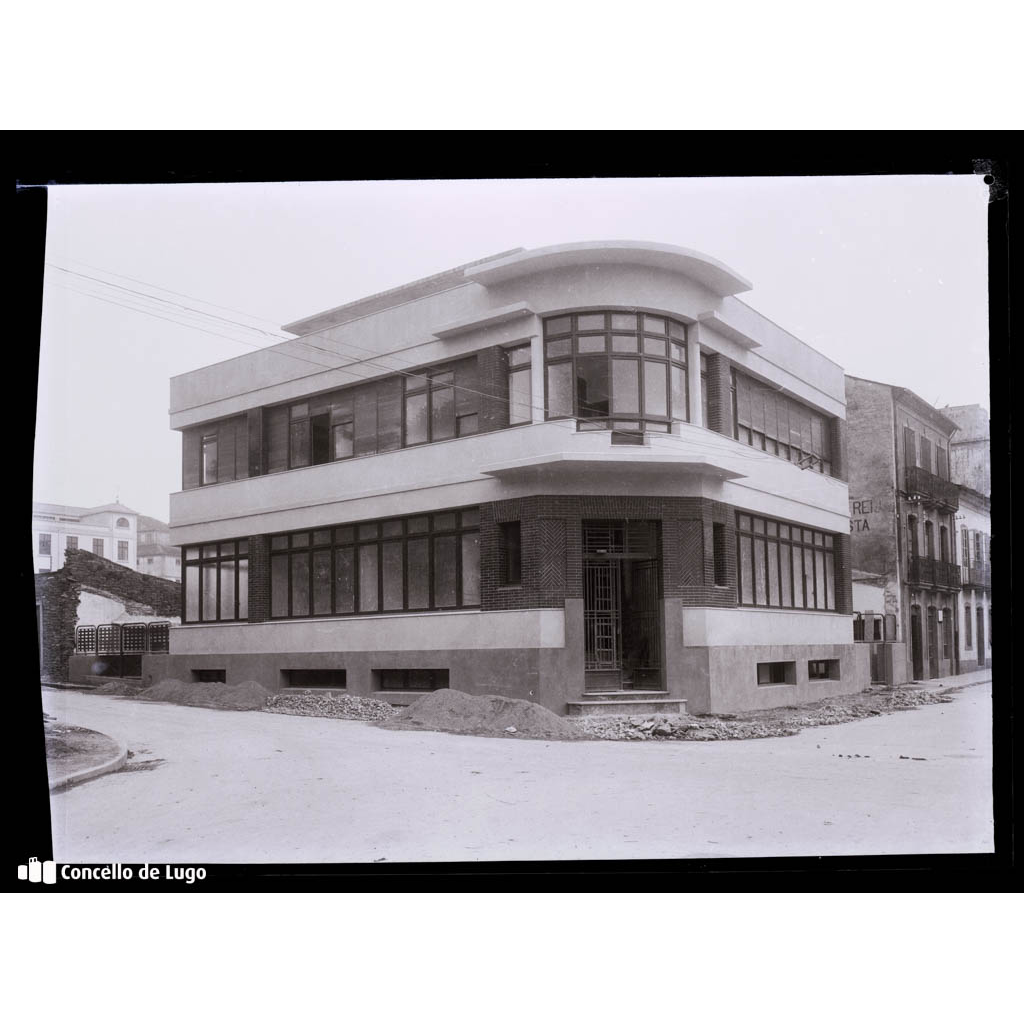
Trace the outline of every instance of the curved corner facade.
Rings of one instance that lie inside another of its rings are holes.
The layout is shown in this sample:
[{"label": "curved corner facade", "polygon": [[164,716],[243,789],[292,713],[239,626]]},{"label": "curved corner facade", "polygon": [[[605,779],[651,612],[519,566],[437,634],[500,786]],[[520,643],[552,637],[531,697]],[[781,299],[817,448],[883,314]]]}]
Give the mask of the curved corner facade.
[{"label": "curved corner facade", "polygon": [[713,258],[664,244],[585,243],[503,254],[294,322],[295,340],[171,380],[171,425],[183,435],[183,488],[171,498],[172,541],[182,547],[182,625],[172,630],[168,655],[147,657],[145,676],[259,681],[270,688],[323,686],[403,703],[436,686],[526,698],[564,714],[595,694],[684,701],[693,713],[769,707],[861,690],[870,678],[865,651],[853,638],[843,370],[735,298],[750,283]]}]

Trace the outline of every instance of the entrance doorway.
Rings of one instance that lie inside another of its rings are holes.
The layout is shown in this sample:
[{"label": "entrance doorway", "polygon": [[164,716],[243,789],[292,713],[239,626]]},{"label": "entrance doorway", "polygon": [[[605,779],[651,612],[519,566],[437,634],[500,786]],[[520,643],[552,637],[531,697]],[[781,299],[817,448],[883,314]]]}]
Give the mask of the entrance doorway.
[{"label": "entrance doorway", "polygon": [[933,606],[929,606],[927,612],[928,646],[929,670],[929,678],[937,678],[939,674],[938,659],[938,628],[937,609]]},{"label": "entrance doorway", "polygon": [[660,689],[662,685],[661,600],[660,549],[658,523],[653,521],[591,520],[582,523],[585,645],[585,684],[588,691],[628,689]]},{"label": "entrance doorway", "polygon": [[920,605],[911,605],[911,640],[913,677],[916,681],[924,678],[921,612]]},{"label": "entrance doorway", "polygon": [[977,627],[976,634],[978,657],[978,668],[982,668],[986,667],[985,643],[985,625],[984,610],[983,606],[979,603],[976,610],[976,617]]}]

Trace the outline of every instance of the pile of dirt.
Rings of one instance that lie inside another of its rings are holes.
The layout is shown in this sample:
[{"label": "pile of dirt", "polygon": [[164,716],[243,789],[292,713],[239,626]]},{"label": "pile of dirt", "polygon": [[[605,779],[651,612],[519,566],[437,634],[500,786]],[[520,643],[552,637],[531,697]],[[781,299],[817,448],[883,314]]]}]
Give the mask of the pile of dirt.
[{"label": "pile of dirt", "polygon": [[424,696],[386,721],[378,724],[383,728],[425,730],[484,736],[556,740],[572,740],[585,738],[574,724],[533,702],[496,696],[475,696],[458,690],[440,689]]},{"label": "pile of dirt", "polygon": [[135,682],[120,678],[110,680],[95,689],[95,693],[105,695],[134,696],[140,693],[142,689],[142,685],[141,681]]},{"label": "pile of dirt", "polygon": [[396,710],[391,705],[379,699],[324,692],[306,690],[273,695],[263,710],[273,713],[303,716],[370,721],[383,721],[395,716]]},{"label": "pile of dirt", "polygon": [[228,686],[222,683],[184,683],[176,679],[166,679],[136,694],[142,699],[194,706],[239,710],[255,710],[263,708],[273,696],[271,692],[258,683],[250,681]]}]

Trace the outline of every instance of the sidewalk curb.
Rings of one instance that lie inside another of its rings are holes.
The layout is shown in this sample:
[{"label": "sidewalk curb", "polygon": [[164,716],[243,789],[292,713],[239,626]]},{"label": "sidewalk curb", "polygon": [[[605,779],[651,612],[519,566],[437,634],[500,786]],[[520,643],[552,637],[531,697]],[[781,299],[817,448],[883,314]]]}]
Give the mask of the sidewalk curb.
[{"label": "sidewalk curb", "polygon": [[75,772],[51,782],[49,786],[50,792],[66,788],[74,784],[92,779],[101,775],[119,770],[126,764],[128,751],[126,744],[114,740],[118,745],[118,753],[112,758],[102,764]]}]

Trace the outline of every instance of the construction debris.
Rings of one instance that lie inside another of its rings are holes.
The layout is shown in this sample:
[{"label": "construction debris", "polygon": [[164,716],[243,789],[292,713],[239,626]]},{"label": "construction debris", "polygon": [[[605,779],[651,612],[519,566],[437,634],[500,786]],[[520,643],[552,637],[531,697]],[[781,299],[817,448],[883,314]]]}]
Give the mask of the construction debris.
[{"label": "construction debris", "polygon": [[316,717],[370,721],[384,721],[396,715],[396,709],[386,702],[373,698],[355,696],[327,691],[318,692],[307,689],[300,692],[290,692],[277,694],[271,697],[264,710],[272,713]]}]

